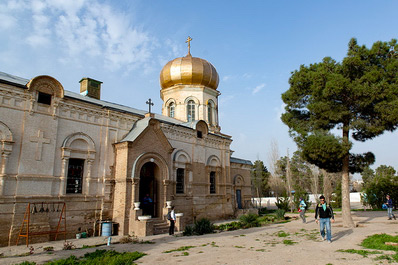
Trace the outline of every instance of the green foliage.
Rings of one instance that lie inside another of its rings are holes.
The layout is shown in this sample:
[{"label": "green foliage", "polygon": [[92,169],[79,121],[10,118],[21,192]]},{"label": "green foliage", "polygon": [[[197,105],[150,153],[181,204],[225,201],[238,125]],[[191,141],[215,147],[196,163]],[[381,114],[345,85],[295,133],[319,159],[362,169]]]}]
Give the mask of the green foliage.
[{"label": "green foliage", "polygon": [[285,219],[285,218],[284,216],[286,211],[283,209],[279,209],[276,211],[276,215],[278,219]]},{"label": "green foliage", "polygon": [[202,218],[195,222],[193,226],[186,226],[184,231],[183,234],[185,236],[197,235],[201,235],[211,233],[213,233],[215,228],[213,224],[211,223],[209,219],[205,218]]},{"label": "green foliage", "polygon": [[344,249],[340,249],[336,251],[341,252],[349,253],[358,254],[364,257],[366,257],[370,254],[380,254],[384,253],[380,251],[376,251],[360,250],[350,249],[342,250]]},{"label": "green foliage", "polygon": [[214,231],[214,226],[210,221],[210,220],[206,218],[202,218],[200,219],[194,223],[194,230],[195,234],[201,235],[211,233],[215,232]]},{"label": "green foliage", "polygon": [[244,228],[258,227],[260,225],[258,219],[258,215],[250,213],[245,215],[240,216],[240,221],[242,225],[243,229]]},{"label": "green foliage", "polygon": [[243,227],[242,223],[240,221],[238,222],[234,221],[229,223],[223,224],[222,224],[216,227],[217,230],[226,231],[231,231],[236,230],[244,228]]},{"label": "green foliage", "polygon": [[386,200],[386,196],[388,193],[395,204],[398,202],[398,177],[394,168],[390,166],[380,165],[374,173],[372,170],[367,170],[364,180],[363,193],[363,203],[371,205],[374,209],[375,208],[381,209],[382,205]]},{"label": "green foliage", "polygon": [[[300,152],[297,150],[289,160],[291,181],[291,186],[295,192],[295,198],[297,194],[297,200],[303,195],[307,194],[311,190],[313,183],[313,177],[314,179],[313,173],[311,169],[312,165],[303,159]],[[276,170],[277,174],[281,176],[282,179],[286,182],[287,165],[288,157],[286,156],[279,159],[276,164]],[[317,176],[319,184],[320,176]]]},{"label": "green foliage", "polygon": [[35,262],[31,262],[25,261],[16,265],[36,265],[36,263]]},{"label": "green foliage", "polygon": [[183,232],[183,236],[190,236],[194,235],[194,231],[193,226],[189,225],[185,226],[185,228]]},{"label": "green foliage", "polygon": [[369,249],[388,250],[398,251],[398,246],[386,245],[385,242],[393,242],[398,243],[398,236],[394,236],[385,234],[374,234],[376,235],[369,236],[365,239],[362,241],[361,246],[362,246]]},{"label": "green foliage", "polygon": [[287,197],[281,197],[277,198],[277,202],[275,202],[276,207],[277,205],[278,210],[284,210],[285,212],[289,211],[289,197],[285,196]]},{"label": "green foliage", "polygon": [[[356,39],[350,39],[347,56],[339,63],[329,57],[325,57],[321,62],[308,65],[310,66],[301,65],[299,70],[294,71],[289,79],[290,89],[281,95],[286,107],[281,119],[289,128],[289,132],[297,144],[305,160],[329,172],[343,172],[344,181],[348,181],[348,173],[361,172],[365,166],[374,163],[374,155],[370,153],[359,155],[349,154],[353,144],[349,141],[350,133],[352,139],[363,142],[376,137],[387,131],[394,131],[398,126],[398,80],[396,76],[398,69],[398,45],[396,39],[386,42],[376,41],[371,48],[358,45]],[[344,183],[347,190],[342,192],[349,194],[348,183]],[[337,129],[340,133],[341,138],[333,134]]]},{"label": "green foliage", "polygon": [[387,255],[382,255],[380,256],[375,258],[375,260],[386,260],[390,263],[391,262],[398,262],[398,252],[397,254]]},{"label": "green foliage", "polygon": [[130,264],[134,264],[134,261],[147,254],[136,252],[130,252],[120,253],[113,250],[96,250],[95,252],[87,253],[81,258],[77,258],[73,255],[66,259],[62,259],[45,263],[45,265],[109,265]]},{"label": "green foliage", "polygon": [[332,192],[331,201],[329,202],[333,209],[340,208],[342,207],[342,192],[341,179],[340,179],[336,182],[336,186],[335,191],[333,194]]},{"label": "green foliage", "polygon": [[270,175],[270,174],[267,169],[262,160],[256,160],[253,165],[252,168],[251,176],[253,188],[253,191],[256,197],[263,197],[267,190],[268,186],[268,182]]}]

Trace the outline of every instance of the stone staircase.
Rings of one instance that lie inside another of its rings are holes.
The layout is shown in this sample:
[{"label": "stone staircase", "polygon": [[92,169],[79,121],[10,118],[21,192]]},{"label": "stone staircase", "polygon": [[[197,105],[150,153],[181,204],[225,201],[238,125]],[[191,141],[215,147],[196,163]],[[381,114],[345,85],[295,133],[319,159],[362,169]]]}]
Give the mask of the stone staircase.
[{"label": "stone staircase", "polygon": [[169,231],[169,225],[168,221],[158,218],[154,218],[152,219],[153,225],[153,233],[154,235],[163,234],[167,234]]}]

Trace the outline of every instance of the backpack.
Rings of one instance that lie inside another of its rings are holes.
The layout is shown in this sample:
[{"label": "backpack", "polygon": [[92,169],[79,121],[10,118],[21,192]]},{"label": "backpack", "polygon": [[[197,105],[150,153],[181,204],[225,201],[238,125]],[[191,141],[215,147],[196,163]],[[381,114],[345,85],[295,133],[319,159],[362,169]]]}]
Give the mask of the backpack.
[{"label": "backpack", "polygon": [[171,216],[171,212],[170,210],[167,214],[167,220],[171,220],[172,219]]}]

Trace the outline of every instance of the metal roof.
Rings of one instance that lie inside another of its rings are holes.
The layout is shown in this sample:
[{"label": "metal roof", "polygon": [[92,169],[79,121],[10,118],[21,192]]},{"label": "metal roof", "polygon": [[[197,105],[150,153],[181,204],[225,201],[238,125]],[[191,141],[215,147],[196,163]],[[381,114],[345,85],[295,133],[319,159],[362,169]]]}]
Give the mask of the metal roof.
[{"label": "metal roof", "polygon": [[230,159],[230,163],[237,163],[241,164],[252,165],[252,162],[249,160],[240,159],[240,158],[231,157]]},{"label": "metal roof", "polygon": [[26,86],[30,80],[28,79],[23,78],[12,75],[2,72],[0,72],[0,79],[1,81],[5,81],[7,83],[14,84],[20,86]]}]

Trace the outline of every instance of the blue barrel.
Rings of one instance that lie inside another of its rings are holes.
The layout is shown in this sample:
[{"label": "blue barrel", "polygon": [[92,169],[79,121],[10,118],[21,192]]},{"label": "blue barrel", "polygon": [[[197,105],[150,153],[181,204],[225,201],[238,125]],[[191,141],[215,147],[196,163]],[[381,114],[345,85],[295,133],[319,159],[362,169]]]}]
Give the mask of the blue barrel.
[{"label": "blue barrel", "polygon": [[112,232],[111,233],[112,229],[112,222],[103,222],[102,225],[102,236],[111,236]]}]

